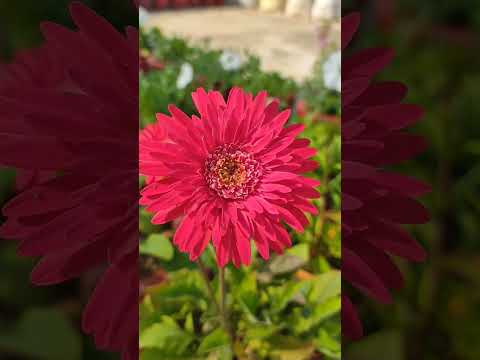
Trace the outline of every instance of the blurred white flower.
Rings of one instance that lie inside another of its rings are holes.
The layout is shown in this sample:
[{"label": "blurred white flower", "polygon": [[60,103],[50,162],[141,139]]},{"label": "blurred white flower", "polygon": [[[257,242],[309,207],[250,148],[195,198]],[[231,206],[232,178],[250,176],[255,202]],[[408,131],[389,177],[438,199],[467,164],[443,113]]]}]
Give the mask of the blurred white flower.
[{"label": "blurred white flower", "polygon": [[139,9],[139,25],[141,26],[147,22],[149,17],[149,13],[144,7],[140,6]]},{"label": "blurred white flower", "polygon": [[221,55],[219,61],[225,71],[233,71],[237,70],[242,66],[243,62],[241,56],[237,53],[231,51],[225,50]]},{"label": "blurred white flower", "polygon": [[325,87],[329,89],[334,91],[341,92],[341,52],[337,51],[330,55],[324,63],[322,68]]},{"label": "blurred white flower", "polygon": [[325,20],[330,21],[341,17],[341,0],[314,0],[312,8],[312,16],[314,19]]},{"label": "blurred white flower", "polygon": [[176,85],[178,89],[183,89],[187,87],[193,80],[194,76],[194,70],[191,64],[189,63],[183,63],[180,69],[180,71],[179,75],[177,79]]}]

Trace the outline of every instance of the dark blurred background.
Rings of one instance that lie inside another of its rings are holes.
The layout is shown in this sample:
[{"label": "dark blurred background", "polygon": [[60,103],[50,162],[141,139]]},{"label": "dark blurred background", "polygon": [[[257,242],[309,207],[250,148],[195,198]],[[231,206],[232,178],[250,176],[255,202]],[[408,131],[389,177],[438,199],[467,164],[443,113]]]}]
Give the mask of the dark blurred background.
[{"label": "dark blurred background", "polygon": [[[118,359],[118,355],[102,353],[96,350],[90,337],[82,335],[80,328],[82,310],[94,285],[97,274],[91,273],[78,280],[60,286],[44,287],[33,287],[29,281],[29,274],[36,260],[16,256],[16,242],[0,239],[0,360],[26,360],[30,359],[55,360],[85,360]],[[32,48],[41,44],[42,38],[39,28],[40,22],[47,20],[73,27],[68,10],[69,0],[33,0],[23,1],[0,0],[0,63],[8,63],[18,51]],[[123,30],[126,25],[138,26],[138,14],[131,0],[85,0],[84,3],[109,20],[118,30]],[[14,194],[14,172],[0,167],[0,209]],[[0,224],[4,221],[0,216]]]},{"label": "dark blurred background", "polygon": [[[10,59],[18,50],[31,48],[41,43],[42,37],[39,28],[39,24],[43,21],[49,21],[68,26],[73,26],[68,9],[68,5],[74,1],[70,0],[44,0],[40,1],[32,0],[22,0],[16,1],[0,0],[0,60]],[[109,20],[117,29],[122,30],[125,26],[130,25],[138,26],[138,11],[136,14],[133,6],[134,0],[80,0],[80,2],[85,4]]]},{"label": "dark blurred background", "polygon": [[399,263],[406,279],[406,287],[395,295],[395,304],[386,306],[381,306],[366,299],[359,298],[361,315],[364,321],[367,337],[359,343],[345,345],[344,352],[347,360],[387,359],[392,360],[480,360],[480,185],[480,1],[474,0],[342,0],[343,16],[354,10],[362,12],[362,23],[360,31],[354,42],[354,48],[390,46],[397,53],[394,61],[378,78],[404,82],[410,88],[406,102],[420,104],[426,111],[424,118],[412,131],[424,136],[429,144],[428,150],[415,160],[401,166],[399,170],[424,180],[432,185],[434,191],[422,200],[432,213],[432,222],[411,229],[429,254],[426,262],[419,264]]}]

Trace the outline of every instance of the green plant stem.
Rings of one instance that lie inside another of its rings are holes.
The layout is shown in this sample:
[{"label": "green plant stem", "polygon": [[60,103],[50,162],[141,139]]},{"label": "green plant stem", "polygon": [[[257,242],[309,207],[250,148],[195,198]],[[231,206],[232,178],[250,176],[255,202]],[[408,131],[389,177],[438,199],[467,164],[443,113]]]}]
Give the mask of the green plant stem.
[{"label": "green plant stem", "polygon": [[225,269],[221,267],[218,267],[219,280],[220,296],[220,301],[219,303],[211,285],[210,280],[208,276],[208,269],[200,258],[197,261],[198,266],[206,284],[208,293],[216,308],[220,318],[222,326],[225,331],[229,336],[232,348],[233,350],[233,335],[230,327],[229,318],[229,314],[226,305],[226,290],[225,273]]},{"label": "green plant stem", "polygon": [[224,327],[227,329],[227,325],[226,306],[225,307],[226,301],[226,295],[225,276],[225,272],[224,268],[220,267],[219,268],[219,283],[221,296],[220,307],[220,313]]},{"label": "green plant stem", "polygon": [[218,302],[212,287],[211,284],[210,280],[208,276],[208,269],[200,258],[197,261],[197,263],[201,271],[200,271],[203,277],[206,284],[208,293],[216,308],[217,312],[221,313],[221,308]]},{"label": "green plant stem", "polygon": [[225,272],[225,268],[218,266],[219,276],[219,284],[221,297],[220,306],[220,316],[222,321],[222,325],[224,329],[229,336],[231,343],[233,349],[233,335],[230,326],[229,318],[229,314],[226,305],[226,291]]}]

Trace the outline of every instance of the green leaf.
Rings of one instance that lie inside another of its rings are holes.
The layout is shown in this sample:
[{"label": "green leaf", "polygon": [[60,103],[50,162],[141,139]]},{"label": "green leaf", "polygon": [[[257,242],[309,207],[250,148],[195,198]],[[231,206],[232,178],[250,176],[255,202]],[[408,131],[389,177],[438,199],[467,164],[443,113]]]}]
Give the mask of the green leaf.
[{"label": "green leaf", "polygon": [[299,334],[305,333],[310,330],[315,326],[316,326],[326,319],[334,315],[339,313],[341,308],[341,302],[340,297],[336,297],[328,299],[324,302],[315,305],[311,310],[306,307],[298,310],[292,314],[293,320],[290,322],[294,324],[295,333]]},{"label": "green leaf", "polygon": [[[252,323],[256,321],[255,313],[259,305],[259,301],[257,283],[257,273],[253,271],[249,271],[247,272],[241,272],[233,279],[234,283],[239,285],[234,286],[232,290],[235,299],[238,303],[240,308]],[[234,276],[236,272],[232,272],[232,276]]]},{"label": "green leaf", "polygon": [[211,352],[206,360],[231,360],[233,357],[233,352],[229,346],[227,347],[223,347],[215,351]]},{"label": "green leaf", "polygon": [[151,294],[151,301],[158,313],[167,314],[169,315],[182,313],[186,316],[190,312],[197,310],[206,310],[207,306],[206,297],[206,290],[203,278],[198,271],[185,269],[175,272],[169,273],[169,278],[167,282],[161,286],[153,290]]},{"label": "green leaf", "polygon": [[195,330],[194,329],[194,323],[193,314],[190,312],[187,316],[185,323],[185,326],[184,326],[187,331],[193,334]]},{"label": "green leaf", "polygon": [[283,360],[307,360],[311,359],[312,354],[314,350],[314,346],[309,344],[303,347],[295,349],[285,350],[275,350],[271,353],[274,355],[274,359]]},{"label": "green leaf", "polygon": [[298,244],[287,250],[287,254],[291,255],[303,260],[303,261],[308,262],[310,258],[310,249],[308,244]]},{"label": "green leaf", "polygon": [[268,288],[268,292],[270,297],[271,303],[271,309],[273,313],[278,313],[282,311],[295,297],[302,289],[306,284],[303,282],[290,282],[278,287],[272,287]]},{"label": "green leaf", "polygon": [[161,350],[162,354],[176,356],[185,354],[188,347],[194,339],[191,334],[181,329],[178,325],[171,317],[163,316],[161,322],[153,325],[146,329],[140,334],[139,341],[140,348],[153,348]]},{"label": "green leaf", "polygon": [[245,336],[247,340],[248,341],[256,339],[265,339],[277,333],[277,332],[282,329],[278,326],[276,325],[256,325],[252,326],[248,326]]},{"label": "green leaf", "polygon": [[275,257],[269,265],[269,270],[274,274],[283,274],[293,272],[297,270],[306,264],[306,261],[300,257],[295,256],[287,254]]},{"label": "green leaf", "polygon": [[384,331],[367,337],[360,341],[351,345],[347,350],[345,358],[347,360],[368,360],[377,359],[400,360],[405,360],[406,356],[404,351],[403,340],[399,331]]},{"label": "green leaf", "polygon": [[341,275],[340,271],[333,270],[326,273],[317,275],[315,277],[312,281],[312,287],[310,292],[308,295],[308,301],[311,303],[321,303],[335,296],[340,295],[341,291]]},{"label": "green leaf", "polygon": [[228,335],[223,329],[219,328],[205,337],[202,341],[198,349],[198,354],[207,354],[213,351],[219,350],[220,348],[229,347],[230,345],[230,340]]},{"label": "green leaf", "polygon": [[297,338],[290,336],[277,336],[271,340],[271,344],[273,349],[272,354],[272,358],[278,360],[309,360],[315,350],[315,346],[311,342],[307,342]]},{"label": "green leaf", "polygon": [[341,343],[339,338],[331,336],[328,331],[324,329],[320,329],[316,338],[314,341],[316,347],[318,351],[332,359],[341,359]]},{"label": "green leaf", "polygon": [[79,336],[66,316],[58,310],[54,309],[30,309],[20,319],[17,325],[13,330],[0,333],[0,347],[10,353],[19,355],[23,357],[31,357],[36,359],[53,360],[64,360],[66,359],[77,360],[81,358],[81,341]]},{"label": "green leaf", "polygon": [[139,248],[140,254],[153,256],[163,260],[168,261],[172,260],[174,253],[174,249],[169,239],[162,234],[155,233],[157,234],[150,234],[145,240],[141,242]]},{"label": "green leaf", "polygon": [[167,355],[162,351],[158,349],[150,348],[146,349],[142,349],[140,355],[140,360],[160,360],[158,359],[165,360],[205,360],[205,358],[203,357],[199,357],[186,354],[187,355]]}]

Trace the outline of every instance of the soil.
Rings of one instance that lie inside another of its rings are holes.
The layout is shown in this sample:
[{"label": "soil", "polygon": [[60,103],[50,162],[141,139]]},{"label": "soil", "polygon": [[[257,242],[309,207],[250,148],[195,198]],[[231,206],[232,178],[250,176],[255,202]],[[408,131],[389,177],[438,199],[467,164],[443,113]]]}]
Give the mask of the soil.
[{"label": "soil", "polygon": [[146,27],[156,26],[160,28],[167,34],[176,35],[190,39],[195,43],[208,41],[213,48],[229,49],[240,52],[246,50],[260,57],[265,70],[273,70],[300,81],[306,78],[311,72],[312,66],[322,50],[319,39],[319,30],[323,25],[329,29],[329,36],[339,39],[340,35],[340,27],[338,23],[324,24],[316,23],[306,16],[289,17],[282,13],[269,13],[232,6],[218,8],[214,8],[162,11],[150,14]]}]

